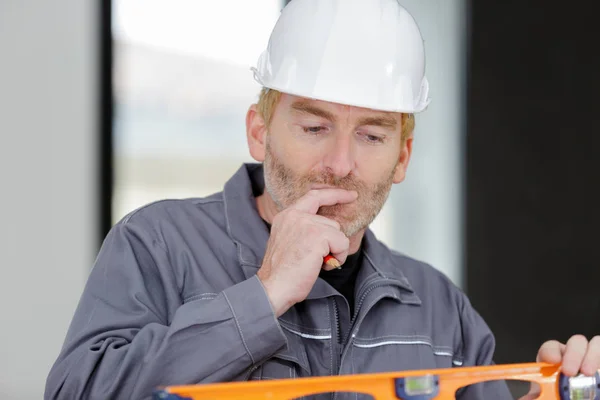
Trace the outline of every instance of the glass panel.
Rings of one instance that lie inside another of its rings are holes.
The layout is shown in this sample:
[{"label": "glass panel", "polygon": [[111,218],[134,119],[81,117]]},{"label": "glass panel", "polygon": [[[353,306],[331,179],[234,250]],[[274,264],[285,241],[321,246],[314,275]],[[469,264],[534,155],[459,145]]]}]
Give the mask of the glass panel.
[{"label": "glass panel", "polygon": [[254,80],[250,70],[264,47],[281,8],[281,0],[266,0],[249,2],[245,0],[211,1],[187,0],[113,0],[115,126],[114,127],[115,181],[113,203],[113,223],[131,210],[152,201],[165,198],[200,197],[221,190],[223,184],[243,162],[252,161],[247,150],[245,135],[245,114],[249,105],[256,101],[260,87]]}]

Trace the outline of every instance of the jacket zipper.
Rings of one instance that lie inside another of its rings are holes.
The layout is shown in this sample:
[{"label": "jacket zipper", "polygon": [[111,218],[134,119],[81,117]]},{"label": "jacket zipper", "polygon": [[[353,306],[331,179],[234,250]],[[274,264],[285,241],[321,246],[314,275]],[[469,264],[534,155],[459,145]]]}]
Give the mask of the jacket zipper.
[{"label": "jacket zipper", "polygon": [[355,321],[364,302],[364,301],[370,292],[377,288],[390,285],[390,282],[383,282],[381,283],[373,284],[363,291],[362,295],[360,297],[358,302],[355,307],[354,314],[352,317],[350,324],[350,328],[346,337],[342,343],[347,344],[349,338],[352,331],[355,331],[355,325]]},{"label": "jacket zipper", "polygon": [[[351,333],[356,331],[358,327],[368,312],[369,310],[363,313],[363,317],[355,324],[354,323],[359,314],[360,309],[362,306],[368,294],[373,290],[378,287],[392,285],[388,282],[380,282],[367,287],[363,292],[355,306],[354,314],[350,323],[350,329],[348,329],[347,337],[343,341],[343,346],[337,346],[342,348],[339,363],[337,367],[337,374],[339,375],[341,367],[349,346],[351,337]],[[337,392],[334,392],[331,398],[335,400],[337,396]],[[373,303],[373,305],[379,300],[381,299],[377,299],[377,301]],[[339,328],[339,321],[336,320],[338,325]],[[382,298],[386,296],[381,296]],[[338,333],[339,336],[339,330]]]},{"label": "jacket zipper", "polygon": [[257,370],[259,366],[259,365],[254,364],[256,365],[252,365],[248,370],[245,375],[244,381],[248,381],[253,372]]},{"label": "jacket zipper", "polygon": [[334,312],[335,323],[336,329],[337,343],[341,345],[341,326],[339,318],[339,311],[337,303],[333,298]]},{"label": "jacket zipper", "polygon": [[[331,372],[331,376],[339,374],[339,369],[340,369],[342,353],[341,342],[341,329],[339,317],[339,311],[337,303],[334,297],[331,298],[333,305],[333,312],[334,316],[333,321],[334,325],[332,328],[332,341],[331,346],[332,350],[332,357],[333,363]],[[333,400],[337,394],[334,392],[332,392],[331,397]]]},{"label": "jacket zipper", "polygon": [[334,316],[333,321],[334,325],[332,328],[332,333],[336,336],[332,336],[332,348],[334,364],[331,373],[333,375],[335,375],[339,368],[339,361],[341,357],[340,344],[342,343],[341,339],[341,330],[338,306],[336,300],[332,296],[333,312]]},{"label": "jacket zipper", "polygon": [[[346,338],[344,340],[344,345],[340,361],[340,368],[342,364],[351,340],[357,331],[362,321],[370,310],[370,308],[365,311],[362,315],[362,318],[359,320],[355,320],[358,318],[359,312],[368,294],[375,289],[379,287],[387,286],[392,284],[388,282],[379,282],[381,283],[374,284],[367,288],[360,297],[359,301],[360,302],[356,303],[355,310]],[[383,295],[370,305],[371,307],[377,303],[382,298],[387,296]]]}]

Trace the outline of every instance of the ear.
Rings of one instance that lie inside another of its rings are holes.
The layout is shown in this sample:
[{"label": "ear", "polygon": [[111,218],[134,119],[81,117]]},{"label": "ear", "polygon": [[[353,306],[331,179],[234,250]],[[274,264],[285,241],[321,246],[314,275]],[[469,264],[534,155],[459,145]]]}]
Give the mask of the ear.
[{"label": "ear", "polygon": [[256,104],[252,104],[248,110],[246,117],[246,129],[248,145],[251,156],[258,162],[263,162],[265,158],[265,151],[267,128],[264,120],[258,111]]},{"label": "ear", "polygon": [[405,179],[408,166],[412,152],[413,134],[412,134],[403,141],[399,158],[393,177],[393,181],[395,184],[400,183]]}]

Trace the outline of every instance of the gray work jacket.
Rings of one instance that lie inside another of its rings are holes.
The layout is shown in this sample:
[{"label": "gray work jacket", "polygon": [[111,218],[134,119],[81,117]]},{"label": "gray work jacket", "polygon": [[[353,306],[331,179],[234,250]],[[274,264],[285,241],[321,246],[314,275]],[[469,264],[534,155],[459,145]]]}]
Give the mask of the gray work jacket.
[{"label": "gray work jacket", "polygon": [[[455,367],[491,364],[495,343],[492,333],[461,291],[446,277],[431,266],[390,250],[368,231],[363,242],[364,260],[357,278],[355,315],[350,315],[346,299],[319,277],[307,298],[276,319],[264,289],[256,274],[261,264],[269,234],[268,228],[257,212],[255,196],[261,193],[264,185],[262,166],[247,163],[225,184],[224,191],[205,198],[160,201],[145,206],[131,213],[113,227],[105,239],[91,272],[60,353],[48,376],[45,399],[148,399],[156,387],[168,385],[285,378]],[[458,394],[460,399],[511,399],[505,382],[485,383],[485,397],[480,384]],[[356,395],[338,394],[335,399],[362,397]],[[332,394],[318,396],[330,399]]]}]

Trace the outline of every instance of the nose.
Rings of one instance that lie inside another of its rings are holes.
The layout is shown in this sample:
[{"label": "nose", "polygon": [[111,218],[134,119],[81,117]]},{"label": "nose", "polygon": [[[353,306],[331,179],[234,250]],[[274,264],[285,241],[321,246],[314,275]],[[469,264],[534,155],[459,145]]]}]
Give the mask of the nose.
[{"label": "nose", "polygon": [[323,160],[325,169],[329,170],[333,175],[339,178],[343,178],[351,173],[355,167],[355,150],[353,144],[354,143],[351,139],[351,135],[343,134],[336,135],[334,141],[333,139],[328,147],[327,152]]}]

